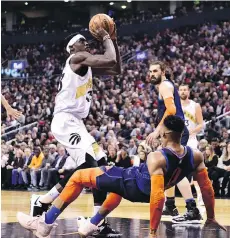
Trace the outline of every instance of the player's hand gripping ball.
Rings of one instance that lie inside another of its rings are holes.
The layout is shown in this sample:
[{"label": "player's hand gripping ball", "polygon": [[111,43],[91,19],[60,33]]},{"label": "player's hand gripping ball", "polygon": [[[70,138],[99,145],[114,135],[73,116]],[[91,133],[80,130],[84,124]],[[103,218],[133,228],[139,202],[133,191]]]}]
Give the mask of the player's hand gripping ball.
[{"label": "player's hand gripping ball", "polygon": [[[115,24],[112,18],[109,16],[105,14],[98,14],[94,16],[93,16],[90,21],[89,24],[89,30],[92,35],[97,39],[101,41],[102,41],[103,38],[106,31],[110,36],[114,37],[112,39],[116,37],[115,34],[116,29]],[[100,29],[102,28],[103,30]]]}]

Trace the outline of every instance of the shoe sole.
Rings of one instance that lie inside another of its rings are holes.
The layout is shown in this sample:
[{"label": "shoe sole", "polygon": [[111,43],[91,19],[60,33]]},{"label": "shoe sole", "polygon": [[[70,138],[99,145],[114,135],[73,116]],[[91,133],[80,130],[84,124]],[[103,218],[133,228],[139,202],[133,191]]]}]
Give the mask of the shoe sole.
[{"label": "shoe sole", "polygon": [[39,195],[35,195],[34,193],[31,197],[30,202],[30,216],[33,216],[34,209],[32,208],[34,208],[34,204],[36,200],[37,199],[41,196]]},{"label": "shoe sole", "polygon": [[183,221],[179,222],[172,220],[172,223],[177,224],[200,224],[203,222],[200,220],[195,220],[187,221]]}]

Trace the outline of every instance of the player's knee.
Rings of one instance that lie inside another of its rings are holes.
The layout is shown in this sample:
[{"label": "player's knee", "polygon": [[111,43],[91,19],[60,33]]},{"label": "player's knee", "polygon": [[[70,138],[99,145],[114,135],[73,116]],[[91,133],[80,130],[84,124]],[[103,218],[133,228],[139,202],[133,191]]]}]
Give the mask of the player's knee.
[{"label": "player's knee", "polygon": [[76,183],[81,184],[82,182],[82,172],[83,171],[79,170],[75,172],[71,177],[68,182],[69,183]]}]

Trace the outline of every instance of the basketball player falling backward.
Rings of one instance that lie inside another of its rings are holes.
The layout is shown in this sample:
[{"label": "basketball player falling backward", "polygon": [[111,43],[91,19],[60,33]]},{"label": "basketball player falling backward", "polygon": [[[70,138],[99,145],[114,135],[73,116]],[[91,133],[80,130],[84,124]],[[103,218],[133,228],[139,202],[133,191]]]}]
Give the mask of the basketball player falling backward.
[{"label": "basketball player falling backward", "polygon": [[[185,118],[185,124],[187,127],[189,131],[189,139],[187,145],[191,147],[193,149],[197,149],[198,145],[198,141],[196,136],[203,128],[203,117],[201,108],[200,104],[195,102],[195,101],[189,99],[190,94],[189,87],[188,85],[180,85],[179,89],[179,93],[184,114]],[[197,198],[199,206],[200,205],[204,205],[202,198],[200,189],[196,181],[194,181],[195,188],[197,193]]]},{"label": "basketball player falling backward", "polygon": [[[75,161],[78,166],[76,170],[80,169],[100,166],[105,165],[106,161],[101,151],[96,151],[100,149],[92,136],[88,132],[82,120],[88,116],[91,104],[93,82],[92,75],[118,75],[121,71],[121,67],[120,54],[118,48],[116,37],[116,27],[115,25],[114,32],[111,36],[103,29],[98,27],[96,31],[98,39],[102,42],[106,52],[102,55],[93,55],[89,53],[89,46],[84,36],[77,34],[68,42],[66,49],[70,55],[66,61],[65,67],[62,74],[58,94],[56,95],[55,104],[54,115],[51,126],[52,133],[58,142],[65,146],[69,154]],[[46,194],[42,196],[33,195],[31,201],[31,215],[34,216],[40,215],[47,210],[49,205],[55,200],[63,189],[73,173],[63,179]],[[104,201],[107,193],[93,189],[94,201],[94,214],[99,210],[100,206]],[[110,234],[114,236],[119,234],[111,228],[108,224],[103,222],[98,232],[105,235]],[[95,152],[101,156],[95,158]]]},{"label": "basketball player falling backward", "polygon": [[[179,94],[172,81],[168,80],[165,75],[166,71],[166,66],[163,62],[157,61],[151,64],[149,70],[150,78],[150,82],[156,86],[159,91],[158,106],[158,114],[159,124],[153,133],[152,133],[146,138],[146,142],[150,145],[159,137],[160,132],[164,119],[169,115],[174,115],[178,116],[183,120],[185,120],[183,111],[181,105]],[[179,216],[178,210],[175,205],[175,186],[166,191],[166,195],[167,199],[164,207],[163,215],[168,215],[173,217],[172,222],[177,223],[201,223],[202,218],[199,211],[196,206],[196,203],[193,197],[191,189],[190,184],[186,177],[181,181],[177,185],[186,202],[187,212],[183,216]],[[189,132],[186,126],[182,136],[181,143],[185,147],[187,143],[189,138]]]},{"label": "basketball player falling backward", "polygon": [[[18,212],[17,217],[20,224],[25,228],[33,232],[38,237],[48,237],[53,228],[58,225],[54,222],[67,206],[77,199],[81,192],[84,186],[96,188],[110,193],[96,215],[87,220],[82,219],[78,229],[80,236],[86,237],[91,235],[98,228],[98,224],[112,211],[120,204],[122,197],[133,202],[150,202],[150,237],[156,237],[164,204],[164,190],[176,184],[186,176],[193,173],[202,189],[202,194],[206,208],[207,216],[207,220],[204,226],[211,227],[220,228],[226,231],[226,228],[220,225],[215,219],[215,204],[214,193],[210,179],[208,177],[207,169],[205,168],[203,156],[200,151],[193,151],[190,147],[181,145],[181,140],[182,134],[185,128],[185,123],[180,117],[171,115],[164,119],[160,134],[163,148],[158,151],[152,152],[148,155],[147,160],[138,167],[134,166],[126,169],[114,166],[103,166],[99,168],[91,168],[76,171],[70,179],[62,192],[54,202],[50,210],[39,217],[34,217]],[[130,231],[131,236],[133,231]]]}]

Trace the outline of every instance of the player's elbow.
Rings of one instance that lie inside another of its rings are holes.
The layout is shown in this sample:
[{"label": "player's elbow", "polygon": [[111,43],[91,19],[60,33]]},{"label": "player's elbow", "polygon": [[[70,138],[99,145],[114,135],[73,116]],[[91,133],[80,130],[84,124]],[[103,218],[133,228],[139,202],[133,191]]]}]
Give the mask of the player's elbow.
[{"label": "player's elbow", "polygon": [[116,58],[111,58],[109,61],[109,63],[111,66],[112,67],[117,64],[117,62]]},{"label": "player's elbow", "polygon": [[176,107],[175,106],[171,106],[168,110],[168,114],[171,115],[175,115],[176,113]]}]

